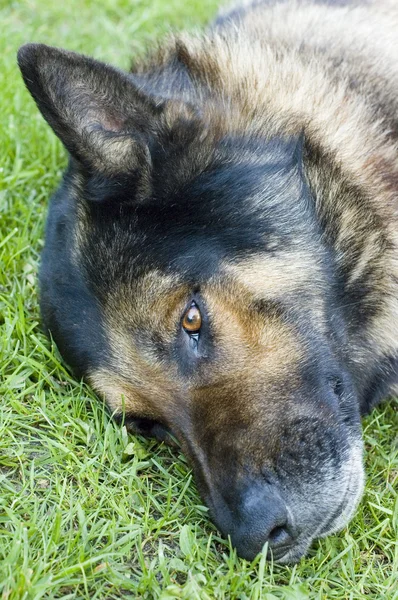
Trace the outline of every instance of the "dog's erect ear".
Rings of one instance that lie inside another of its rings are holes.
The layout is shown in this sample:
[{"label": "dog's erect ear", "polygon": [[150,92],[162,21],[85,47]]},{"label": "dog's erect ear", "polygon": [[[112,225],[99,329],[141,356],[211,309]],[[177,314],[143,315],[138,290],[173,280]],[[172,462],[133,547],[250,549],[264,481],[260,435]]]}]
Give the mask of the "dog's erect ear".
[{"label": "dog's erect ear", "polygon": [[18,53],[18,62],[26,85],[44,117],[72,155],[89,168],[98,170],[105,174],[139,171],[145,180],[145,170],[149,177],[150,155],[148,147],[148,137],[154,122],[162,110],[162,106],[136,89],[128,75],[112,67],[85,56],[40,44],[28,44],[21,47]]}]

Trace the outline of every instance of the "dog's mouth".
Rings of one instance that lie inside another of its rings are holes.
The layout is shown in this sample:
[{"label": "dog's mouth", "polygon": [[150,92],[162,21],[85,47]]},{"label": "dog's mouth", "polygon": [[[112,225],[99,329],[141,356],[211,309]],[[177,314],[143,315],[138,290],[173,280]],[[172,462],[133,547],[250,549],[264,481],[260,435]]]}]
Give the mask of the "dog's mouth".
[{"label": "dog's mouth", "polygon": [[352,450],[350,459],[347,465],[344,490],[342,501],[338,504],[336,508],[320,525],[310,537],[305,533],[297,537],[294,544],[286,547],[281,546],[272,550],[272,556],[274,560],[281,564],[290,564],[297,563],[307,552],[312,542],[316,539],[324,537],[337,532],[343,529],[354,515],[363,492],[364,484],[364,472],[362,466],[362,452],[361,445],[357,444]]},{"label": "dog's mouth", "polygon": [[316,535],[317,538],[325,537],[342,530],[349,522],[355,513],[363,492],[364,484],[364,476],[362,472],[360,478],[353,478],[349,483],[349,485],[343,500],[339,507],[323,526]]},{"label": "dog's mouth", "polygon": [[356,505],[351,505],[348,491],[344,497],[343,501],[339,505],[332,515],[327,519],[326,523],[321,525],[320,529],[312,536],[305,535],[297,537],[293,545],[283,546],[271,550],[270,554],[271,558],[280,564],[294,564],[299,562],[307,553],[313,541],[319,538],[325,537],[330,534],[341,530],[348,522],[355,511]]},{"label": "dog's mouth", "polygon": [[270,555],[274,561],[280,564],[295,564],[299,562],[307,553],[312,540],[308,541],[302,541],[295,544],[294,547],[284,548],[278,548],[270,552]]},{"label": "dog's mouth", "polygon": [[204,454],[200,454],[196,447],[195,464],[199,462],[203,469],[198,469],[202,491],[202,497],[209,508],[211,518],[225,538],[228,534],[239,555],[252,561],[268,541],[268,556],[276,562],[283,564],[296,563],[307,553],[313,541],[343,529],[354,514],[362,494],[364,485],[364,475],[362,457],[363,441],[356,432],[349,432],[339,467],[327,459],[318,470],[309,471],[307,478],[301,471],[290,479],[281,470],[266,478],[249,480],[250,485],[235,489],[232,482],[228,489],[215,485]]},{"label": "dog's mouth", "polygon": [[341,530],[346,526],[354,514],[356,510],[363,493],[365,480],[364,471],[362,463],[362,444],[358,443],[352,449],[350,458],[347,467],[346,483],[342,501],[328,519],[322,524],[315,537],[321,538]]}]

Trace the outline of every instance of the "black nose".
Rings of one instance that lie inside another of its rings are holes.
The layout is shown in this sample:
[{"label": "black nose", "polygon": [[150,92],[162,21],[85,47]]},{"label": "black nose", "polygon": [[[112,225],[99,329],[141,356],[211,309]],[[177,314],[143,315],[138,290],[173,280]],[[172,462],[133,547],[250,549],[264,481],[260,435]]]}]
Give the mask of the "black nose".
[{"label": "black nose", "polygon": [[241,557],[251,560],[261,551],[265,543],[268,542],[268,548],[274,558],[278,559],[285,555],[294,542],[293,524],[289,522],[287,507],[277,487],[270,484],[256,483],[246,488],[239,498],[234,499],[231,509],[232,519],[232,526],[229,532],[233,544]]}]

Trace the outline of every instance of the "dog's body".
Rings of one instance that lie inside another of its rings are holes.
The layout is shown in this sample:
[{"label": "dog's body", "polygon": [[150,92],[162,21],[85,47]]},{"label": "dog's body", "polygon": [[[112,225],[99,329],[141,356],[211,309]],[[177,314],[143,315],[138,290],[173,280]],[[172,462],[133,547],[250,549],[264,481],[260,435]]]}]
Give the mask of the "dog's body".
[{"label": "dog's body", "polygon": [[51,205],[41,271],[41,302],[43,318],[68,362],[106,398],[111,411],[126,418],[134,429],[162,437],[172,430],[193,462],[199,488],[222,532],[230,534],[241,555],[252,558],[267,540],[276,558],[284,562],[299,560],[313,539],[343,527],[355,510],[363,485],[359,417],[392,391],[398,380],[398,9],[393,1],[267,1],[223,13],[205,36],[175,36],[127,75],[88,58],[43,46],[27,45],[20,50],[19,61],[26,83],[43,114],[72,155],[68,171]]}]

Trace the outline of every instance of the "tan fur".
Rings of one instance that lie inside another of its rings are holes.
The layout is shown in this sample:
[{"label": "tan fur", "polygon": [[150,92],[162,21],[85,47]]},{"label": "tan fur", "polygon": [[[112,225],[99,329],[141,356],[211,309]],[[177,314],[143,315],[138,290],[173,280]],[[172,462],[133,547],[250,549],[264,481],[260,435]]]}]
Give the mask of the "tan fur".
[{"label": "tan fur", "polygon": [[[343,205],[344,199],[335,194],[332,184],[328,197],[315,194],[324,211],[331,213],[341,212],[340,247],[357,237],[365,243],[360,261],[351,276],[352,286],[370,261],[380,253],[379,233],[368,233],[373,221],[379,220],[390,247],[379,259],[380,266],[375,291],[384,305],[384,313],[370,325],[367,334],[376,355],[390,354],[398,351],[398,252],[396,231],[398,226],[398,118],[398,5],[390,1],[374,2],[362,6],[336,7],[299,2],[260,5],[246,13],[238,23],[233,22],[227,38],[224,29],[201,37],[183,36],[171,41],[169,52],[176,48],[194,75],[218,94],[218,102],[225,105],[221,112],[215,103],[208,110],[207,117],[210,123],[217,122],[219,128],[229,131],[275,134],[296,134],[301,131],[340,167],[347,178],[361,188],[369,200],[369,205],[354,209]],[[395,116],[395,134],[391,129],[387,107]],[[358,82],[356,87],[349,86],[351,76]],[[311,183],[317,193],[316,172]],[[384,108],[376,103],[381,98],[385,102]],[[352,259],[342,253],[340,261]],[[342,61],[338,68],[332,66],[338,60]]]},{"label": "tan fur", "polygon": [[[172,422],[176,412],[181,411],[181,399],[188,407],[191,395],[196,387],[196,375],[183,379],[173,367],[158,360],[148,342],[137,340],[137,328],[145,326],[146,335],[161,332],[164,343],[171,344],[175,335],[175,327],[180,321],[188,297],[188,289],[173,278],[153,272],[139,282],[135,292],[140,294],[140,303],[136,309],[124,301],[124,294],[115,293],[105,309],[106,331],[111,347],[110,369],[99,369],[90,373],[89,380],[93,387],[106,398],[111,409],[119,414],[123,412]],[[221,284],[216,280],[211,281],[200,292],[206,303],[219,350],[218,357],[213,363],[210,374],[200,373],[201,386],[218,385],[220,381],[229,381],[233,378],[249,381],[253,373],[253,365],[272,384],[288,378],[292,379],[302,356],[303,351],[291,328],[276,317],[270,315],[266,320],[247,308],[258,296],[237,279],[226,276]],[[241,400],[246,403],[246,394]]]},{"label": "tan fur", "polygon": [[287,294],[294,294],[302,290],[307,290],[311,284],[317,293],[325,284],[324,277],[312,253],[308,251],[297,249],[297,250],[266,256],[255,256],[243,259],[237,262],[224,265],[225,271],[233,276],[247,288],[255,297],[276,300],[283,298]]}]

